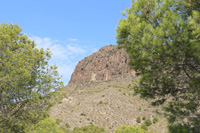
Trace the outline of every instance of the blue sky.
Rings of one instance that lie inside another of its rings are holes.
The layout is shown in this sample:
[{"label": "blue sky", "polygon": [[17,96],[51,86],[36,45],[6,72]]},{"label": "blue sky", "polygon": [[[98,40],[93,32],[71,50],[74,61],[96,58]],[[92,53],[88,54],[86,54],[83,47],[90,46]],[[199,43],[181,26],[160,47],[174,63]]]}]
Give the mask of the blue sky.
[{"label": "blue sky", "polygon": [[0,23],[7,23],[12,22],[13,24],[17,24],[23,29],[23,33],[27,34],[31,40],[35,40],[38,48],[49,48],[52,52],[52,58],[50,62],[51,65],[56,64],[58,67],[59,73],[64,76],[62,79],[66,85],[70,79],[71,75],[74,70],[77,63],[83,58],[91,54],[96,51],[100,48],[104,46],[117,43],[115,37],[116,33],[116,29],[119,19],[123,17],[120,12],[131,6],[131,0],[0,0]]}]

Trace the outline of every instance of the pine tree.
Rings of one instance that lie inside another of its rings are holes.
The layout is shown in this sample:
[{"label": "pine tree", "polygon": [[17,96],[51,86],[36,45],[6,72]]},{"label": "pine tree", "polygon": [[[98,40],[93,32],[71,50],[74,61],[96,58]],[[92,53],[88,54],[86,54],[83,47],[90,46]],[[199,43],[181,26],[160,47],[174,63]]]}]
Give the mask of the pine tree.
[{"label": "pine tree", "polygon": [[187,125],[195,131],[199,130],[200,124],[200,70],[200,2],[196,0],[132,0],[132,6],[122,13],[127,17],[124,19],[120,19],[117,29],[117,41],[120,47],[125,48],[131,59],[129,63],[131,66],[141,78],[138,87],[136,87],[136,91],[140,93],[142,97],[155,99],[152,105],[158,105],[162,104],[168,100],[168,104],[165,108],[166,114],[171,124],[176,123],[176,124]]},{"label": "pine tree", "polygon": [[39,49],[35,48],[36,44],[32,41],[25,34],[21,33],[22,29],[18,25],[8,24],[1,24],[0,27],[0,119],[0,131],[7,132],[24,132],[25,128],[32,123],[36,123],[40,120],[48,116],[46,110],[55,102],[52,98],[53,94],[57,98],[53,91],[59,90],[63,85],[60,79],[56,66],[49,66],[47,61],[51,58],[51,54],[49,50]]}]

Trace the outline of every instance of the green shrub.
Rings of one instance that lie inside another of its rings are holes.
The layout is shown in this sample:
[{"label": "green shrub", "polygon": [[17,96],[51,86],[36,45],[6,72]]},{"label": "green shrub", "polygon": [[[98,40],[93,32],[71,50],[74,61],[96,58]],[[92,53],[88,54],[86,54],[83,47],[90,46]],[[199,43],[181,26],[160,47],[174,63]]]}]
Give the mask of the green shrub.
[{"label": "green shrub", "polygon": [[137,120],[137,123],[141,123],[141,119],[138,115],[136,122]]},{"label": "green shrub", "polygon": [[148,119],[145,121],[145,125],[148,126],[152,125],[152,123],[150,119]]},{"label": "green shrub", "polygon": [[[60,127],[56,130],[58,131],[54,133],[70,133],[69,129],[68,129],[64,127]],[[48,131],[48,133],[49,133],[49,132]]]},{"label": "green shrub", "polygon": [[156,117],[154,117],[153,122],[154,124],[158,122],[158,118]]},{"label": "green shrub", "polygon": [[144,124],[142,124],[141,127],[143,129],[147,131],[148,131],[148,127]]},{"label": "green shrub", "polygon": [[80,127],[75,127],[72,132],[73,133],[106,133],[105,129],[103,127],[99,127],[92,124],[92,125]]},{"label": "green shrub", "polygon": [[87,115],[83,113],[79,114],[82,116],[86,116]]},{"label": "green shrub", "polygon": [[58,129],[58,126],[55,120],[51,119],[52,118],[49,118],[39,121],[39,123],[34,125],[32,125],[30,129],[26,130],[26,132],[31,133],[52,133],[50,132],[55,133],[67,133],[68,131],[69,130],[64,127],[59,127]]},{"label": "green shrub", "polygon": [[58,119],[56,119],[56,124],[58,124],[59,125],[62,120]]},{"label": "green shrub", "polygon": [[65,126],[66,128],[70,128],[70,127],[69,123],[66,122]]},{"label": "green shrub", "polygon": [[168,129],[169,133],[200,133],[200,130],[198,126],[196,129],[191,129],[190,126],[186,125],[172,125],[168,127]]},{"label": "green shrub", "polygon": [[127,127],[128,126],[123,126],[118,129],[116,129],[114,133],[148,133],[147,130],[142,128],[142,126],[138,126],[138,127],[131,126]]}]

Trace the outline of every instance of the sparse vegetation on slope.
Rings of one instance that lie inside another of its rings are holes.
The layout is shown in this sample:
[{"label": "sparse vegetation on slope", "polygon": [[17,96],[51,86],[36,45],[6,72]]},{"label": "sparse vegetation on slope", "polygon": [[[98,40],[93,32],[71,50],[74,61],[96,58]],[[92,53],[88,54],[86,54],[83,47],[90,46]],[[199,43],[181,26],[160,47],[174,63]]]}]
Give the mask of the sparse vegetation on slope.
[{"label": "sparse vegetation on slope", "polygon": [[[62,104],[58,104],[51,108],[50,115],[51,113],[51,118],[56,119],[60,119],[65,122],[68,122],[70,126],[69,130],[73,130],[73,128],[78,127],[86,126],[92,124],[100,127],[104,127],[106,131],[110,133],[115,131],[119,127],[123,125],[130,126],[138,126],[144,123],[146,119],[155,117],[155,116],[159,118],[159,123],[153,124],[149,127],[149,131],[164,133],[167,129],[167,122],[162,116],[157,114],[156,111],[157,110],[161,111],[161,109],[150,105],[150,100],[149,102],[140,98],[139,95],[133,95],[134,91],[129,84],[132,84],[132,80],[137,79],[136,77],[130,76],[122,76],[117,78],[113,78],[112,80],[101,82],[93,82],[82,84],[70,84],[63,89],[63,91],[66,91],[66,97],[62,100]],[[141,118],[141,123],[137,123],[137,117]],[[118,91],[120,85],[122,92]],[[123,95],[124,91],[127,95]],[[144,129],[147,129],[145,124]],[[142,119],[144,116],[145,120]]]}]

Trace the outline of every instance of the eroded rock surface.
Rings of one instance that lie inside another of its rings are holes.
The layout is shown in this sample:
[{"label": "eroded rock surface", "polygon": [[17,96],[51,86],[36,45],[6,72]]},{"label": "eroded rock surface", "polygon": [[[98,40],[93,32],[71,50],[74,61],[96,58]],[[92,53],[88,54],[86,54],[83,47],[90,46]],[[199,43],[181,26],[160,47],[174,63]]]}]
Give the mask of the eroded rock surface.
[{"label": "eroded rock surface", "polygon": [[71,77],[71,79],[69,83],[85,82],[100,81],[108,80],[110,79],[118,76],[130,74],[134,74],[134,71],[130,69],[130,68],[128,65],[129,57],[125,50],[116,48],[116,45],[109,45],[111,46],[106,46],[102,48],[98,51],[91,55],[81,60],[77,65],[74,72]]}]

